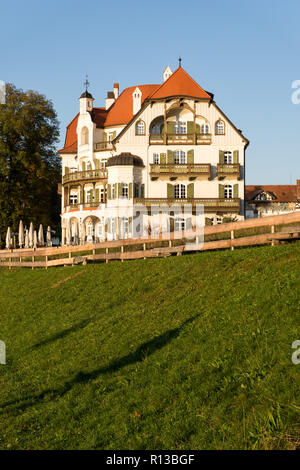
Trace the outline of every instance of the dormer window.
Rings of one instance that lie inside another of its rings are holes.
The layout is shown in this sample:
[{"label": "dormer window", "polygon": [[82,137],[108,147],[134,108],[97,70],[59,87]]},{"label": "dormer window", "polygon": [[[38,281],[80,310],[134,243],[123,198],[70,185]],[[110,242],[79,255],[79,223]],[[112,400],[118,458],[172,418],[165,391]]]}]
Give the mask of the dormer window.
[{"label": "dormer window", "polygon": [[136,135],[145,135],[145,123],[141,120],[136,123]]},{"label": "dormer window", "polygon": [[224,121],[220,120],[219,119],[216,123],[215,128],[215,134],[218,135],[224,135],[225,133],[225,125]]}]

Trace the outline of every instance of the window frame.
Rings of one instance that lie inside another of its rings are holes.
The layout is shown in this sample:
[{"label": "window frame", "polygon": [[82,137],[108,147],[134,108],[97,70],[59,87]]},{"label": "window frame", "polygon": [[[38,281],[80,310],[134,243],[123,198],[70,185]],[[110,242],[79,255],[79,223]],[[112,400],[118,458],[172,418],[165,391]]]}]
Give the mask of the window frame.
[{"label": "window frame", "polygon": [[[138,120],[135,125],[135,135],[140,136],[145,136],[146,132],[146,128],[145,123],[143,120]],[[142,125],[143,132],[140,132],[139,129],[139,125]]]},{"label": "window frame", "polygon": [[[158,153],[153,153],[153,164],[159,165],[160,163],[160,154]],[[156,160],[156,157],[158,161],[154,161]]]},{"label": "window frame", "polygon": [[[225,135],[225,121],[221,120],[223,119],[218,119],[215,124],[215,135]],[[218,125],[220,124],[222,123],[223,128],[223,132],[219,132],[218,129]]]},{"label": "window frame", "polygon": [[186,193],[187,189],[185,184],[179,183],[178,183],[174,185],[174,199],[186,199]]},{"label": "window frame", "polygon": [[[232,151],[224,151],[223,156],[224,154],[224,164],[233,164],[233,155]],[[228,158],[229,157],[231,158]],[[229,160],[231,161],[228,161]]]},{"label": "window frame", "polygon": [[187,122],[185,121],[175,121],[174,124],[174,134],[177,135],[186,135],[187,133]]},{"label": "window frame", "polygon": [[122,183],[121,190],[121,198],[124,199],[129,199],[129,184],[127,183]]},{"label": "window frame", "polygon": [[233,185],[231,184],[227,184],[225,185],[224,186],[224,199],[232,199],[233,197]]},{"label": "window frame", "polygon": [[[186,164],[187,162],[187,156],[185,151],[181,150],[175,150],[173,154],[174,158],[174,164]],[[177,160],[179,161],[176,161]]]}]

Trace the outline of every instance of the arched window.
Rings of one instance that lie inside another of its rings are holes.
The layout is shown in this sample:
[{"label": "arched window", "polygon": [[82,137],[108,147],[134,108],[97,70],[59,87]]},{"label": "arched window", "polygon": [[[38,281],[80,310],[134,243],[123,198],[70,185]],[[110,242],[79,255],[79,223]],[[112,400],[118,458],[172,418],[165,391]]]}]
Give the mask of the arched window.
[{"label": "arched window", "polygon": [[209,134],[210,132],[209,125],[207,124],[205,124],[201,126],[201,133],[204,134]]},{"label": "arched window", "polygon": [[186,198],[186,188],[184,184],[176,184],[174,187],[174,198],[180,199],[182,198]]},{"label": "arched window", "polygon": [[224,135],[225,133],[225,125],[224,121],[220,120],[219,119],[216,123],[215,127],[215,131],[216,135]]},{"label": "arched window", "polygon": [[233,189],[232,185],[225,185],[224,188],[224,198],[232,198],[233,196]]},{"label": "arched window", "polygon": [[156,124],[152,126],[151,130],[151,134],[155,134],[157,135],[161,134],[161,130],[162,126],[161,124]]},{"label": "arched window", "polygon": [[227,164],[232,164],[233,162],[232,156],[232,152],[230,151],[225,151],[224,154],[224,163]]},{"label": "arched window", "polygon": [[176,151],[174,151],[174,164],[185,164],[186,162],[186,153],[184,151],[178,150]]},{"label": "arched window", "polygon": [[89,142],[89,132],[87,127],[83,127],[81,133],[81,143],[82,145],[90,143]]},{"label": "arched window", "polygon": [[145,123],[141,120],[136,123],[136,135],[145,135]]}]

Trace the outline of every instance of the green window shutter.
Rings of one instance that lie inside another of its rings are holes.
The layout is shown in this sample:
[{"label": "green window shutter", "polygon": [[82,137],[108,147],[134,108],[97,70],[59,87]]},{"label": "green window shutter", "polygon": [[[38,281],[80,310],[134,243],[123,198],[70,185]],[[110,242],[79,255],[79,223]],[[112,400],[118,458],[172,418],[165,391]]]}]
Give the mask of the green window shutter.
[{"label": "green window shutter", "polygon": [[117,138],[116,137],[116,131],[114,131],[113,134],[113,139]]},{"label": "green window shutter", "polygon": [[132,183],[129,183],[129,199],[133,198],[132,197]]},{"label": "green window shutter", "polygon": [[224,163],[224,151],[221,151],[220,149],[219,154],[219,163],[222,163],[220,164]]},{"label": "green window shutter", "polygon": [[187,124],[187,133],[190,134],[194,133],[194,122],[192,121],[188,121]]},{"label": "green window shutter", "polygon": [[173,164],[174,162],[173,152],[171,150],[167,150],[167,163],[169,164]]},{"label": "green window shutter", "polygon": [[194,183],[191,183],[187,185],[187,197],[190,198],[194,198]]},{"label": "green window shutter", "polygon": [[98,170],[100,166],[100,162],[97,158],[95,161],[95,168]]},{"label": "green window shutter", "polygon": [[144,188],[145,190],[144,186],[146,185],[142,184],[141,187],[141,198],[144,198],[145,197],[144,193],[145,195],[145,191]]},{"label": "green window shutter", "polygon": [[170,217],[169,219],[170,227],[170,232],[174,232],[174,217]]},{"label": "green window shutter", "polygon": [[114,199],[117,198],[117,183],[115,183],[114,186]]},{"label": "green window shutter", "polygon": [[82,171],[85,171],[86,167],[86,164],[83,160],[82,165]]},{"label": "green window shutter", "polygon": [[169,121],[167,123],[167,133],[169,134],[173,134],[174,132],[174,123]]},{"label": "green window shutter", "polygon": [[235,184],[233,187],[233,196],[234,198],[238,198],[238,184]]},{"label": "green window shutter", "polygon": [[187,163],[189,164],[193,164],[194,162],[194,150],[192,149],[193,150],[189,150],[187,153]]},{"label": "green window shutter", "polygon": [[168,183],[167,184],[167,198],[173,198],[174,196],[174,189],[172,184]]},{"label": "green window shutter", "polygon": [[[116,197],[120,198],[122,194],[122,184],[120,183],[118,183],[118,193],[116,193]],[[117,184],[116,185],[117,187]],[[115,190],[116,192],[116,189]]]},{"label": "green window shutter", "polygon": [[163,123],[160,128],[160,134],[164,134],[164,123]]},{"label": "green window shutter", "polygon": [[89,194],[90,202],[93,202],[93,190],[89,190]]},{"label": "green window shutter", "polygon": [[198,124],[196,124],[196,133],[199,134],[201,133],[200,125]]},{"label": "green window shutter", "polygon": [[107,186],[107,199],[111,199],[111,186],[109,183]]},{"label": "green window shutter", "polygon": [[95,198],[96,202],[99,202],[99,197],[100,193],[99,188],[96,188],[95,194]]},{"label": "green window shutter", "polygon": [[235,164],[239,163],[239,151],[237,150],[236,149],[233,153],[233,163],[237,163]]},{"label": "green window shutter", "polygon": [[166,164],[166,153],[161,153],[160,156],[160,164]]},{"label": "green window shutter", "polygon": [[220,199],[224,198],[224,185],[220,184],[219,185],[219,198],[222,198]]},{"label": "green window shutter", "polygon": [[65,175],[69,174],[69,167],[65,167]]},{"label": "green window shutter", "polygon": [[104,137],[103,135],[104,141],[105,143],[107,140],[107,135],[104,131]]}]

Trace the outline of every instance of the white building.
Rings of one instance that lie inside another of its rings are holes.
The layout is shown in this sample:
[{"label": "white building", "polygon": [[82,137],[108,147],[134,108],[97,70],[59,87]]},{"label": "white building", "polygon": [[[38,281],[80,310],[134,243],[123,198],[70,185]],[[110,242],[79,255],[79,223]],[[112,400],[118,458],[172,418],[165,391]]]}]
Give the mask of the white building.
[{"label": "white building", "polygon": [[[94,97],[87,91],[80,96],[80,111],[68,126],[64,148],[58,152],[62,159],[63,174],[62,187],[62,243],[77,243],[79,239],[89,241],[132,236],[133,207],[140,206],[148,213],[150,207],[160,205],[180,207],[188,202],[194,207],[199,204],[203,204],[207,223],[218,223],[225,217],[242,219],[244,215],[244,184],[245,150],[250,143],[215,103],[213,95],[202,89],[180,65],[173,74],[168,66],[163,73],[163,83],[155,85],[140,85],[126,88],[119,95],[119,84],[115,83],[112,92],[107,92],[106,107],[94,107]],[[170,223],[171,229],[185,226],[187,219],[171,214]],[[193,216],[189,223],[193,224]]]}]

